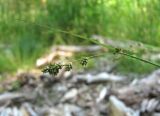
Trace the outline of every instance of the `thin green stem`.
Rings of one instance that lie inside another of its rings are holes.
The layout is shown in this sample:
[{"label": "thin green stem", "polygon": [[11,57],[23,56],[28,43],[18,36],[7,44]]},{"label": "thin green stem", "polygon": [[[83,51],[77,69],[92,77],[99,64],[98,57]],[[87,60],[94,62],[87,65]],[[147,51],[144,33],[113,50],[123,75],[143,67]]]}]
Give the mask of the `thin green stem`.
[{"label": "thin green stem", "polygon": [[121,52],[117,53],[119,54],[133,58],[146,63],[153,65],[157,67],[160,67],[160,65],[147,60],[141,58],[136,56],[131,55],[127,53]]},{"label": "thin green stem", "polygon": [[[39,24],[34,22],[35,23],[31,23],[33,24],[44,28],[48,28],[49,30],[62,33],[74,36],[75,37],[83,39],[94,43],[110,50],[114,50],[117,49],[112,46],[101,43],[98,41],[94,39],[88,38],[74,33],[68,32],[70,31],[66,31],[59,29],[58,29],[48,26]],[[134,59],[136,59],[143,62],[150,64],[155,66],[160,67],[160,65],[144,59],[140,58],[136,56],[134,56],[124,52],[116,52],[119,54],[124,55],[130,57]],[[18,21],[22,21],[20,22],[26,23],[27,21],[19,19],[16,20]],[[91,56],[87,58],[92,58],[96,56]]]}]

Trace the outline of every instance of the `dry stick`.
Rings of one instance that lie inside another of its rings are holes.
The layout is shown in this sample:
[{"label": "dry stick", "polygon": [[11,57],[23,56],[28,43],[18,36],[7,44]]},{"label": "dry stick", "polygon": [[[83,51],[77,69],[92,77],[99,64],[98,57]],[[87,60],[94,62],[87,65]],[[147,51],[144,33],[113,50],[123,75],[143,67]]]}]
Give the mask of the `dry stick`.
[{"label": "dry stick", "polygon": [[[72,35],[72,36],[80,38],[94,43],[99,45],[105,48],[109,48],[111,50],[116,49],[114,47],[101,43],[98,41],[97,40],[88,38],[80,35],[69,32],[64,30],[58,29],[48,26],[39,24],[34,22],[35,23],[31,23],[33,24],[44,28],[47,28],[56,32],[60,32],[65,34]],[[153,65],[157,67],[160,67],[160,65],[156,63],[154,63],[150,61],[146,60],[136,56],[123,52],[117,52],[115,53],[130,57],[131,58],[136,59],[143,62]],[[25,20],[17,19],[17,21],[20,21],[26,23],[26,21]],[[89,57],[92,58],[94,57]]]}]

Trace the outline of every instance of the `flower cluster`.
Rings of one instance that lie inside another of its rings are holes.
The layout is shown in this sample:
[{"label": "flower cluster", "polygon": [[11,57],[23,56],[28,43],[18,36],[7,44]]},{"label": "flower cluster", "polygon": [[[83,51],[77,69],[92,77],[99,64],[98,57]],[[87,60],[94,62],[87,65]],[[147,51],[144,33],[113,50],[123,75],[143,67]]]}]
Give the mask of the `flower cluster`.
[{"label": "flower cluster", "polygon": [[115,48],[115,50],[114,54],[116,54],[122,52],[122,49],[120,48]]},{"label": "flower cluster", "polygon": [[[63,67],[64,67],[65,71],[69,71],[72,70],[72,64],[71,63],[63,64],[57,63],[53,63],[55,64],[50,64],[45,68],[41,71],[44,73],[48,73],[52,75],[56,76]],[[86,66],[88,62],[89,57],[88,59],[88,57],[85,57],[80,60],[80,64],[83,66]]]},{"label": "flower cluster", "polygon": [[60,64],[50,64],[45,68],[44,68],[42,72],[44,73],[48,73],[53,75],[57,75],[58,74],[60,69],[62,69],[62,65]]},{"label": "flower cluster", "polygon": [[44,73],[48,73],[52,75],[57,75],[62,68],[62,66],[63,68],[64,66],[66,71],[70,71],[72,68],[72,64],[71,63],[63,65],[58,63],[54,63],[56,64],[50,64],[45,68],[41,71]]},{"label": "flower cluster", "polygon": [[65,65],[65,70],[68,71],[72,70],[72,64],[70,63]]},{"label": "flower cluster", "polygon": [[84,59],[83,57],[80,61],[80,63],[82,66],[86,66],[88,63],[88,58],[86,56]]}]

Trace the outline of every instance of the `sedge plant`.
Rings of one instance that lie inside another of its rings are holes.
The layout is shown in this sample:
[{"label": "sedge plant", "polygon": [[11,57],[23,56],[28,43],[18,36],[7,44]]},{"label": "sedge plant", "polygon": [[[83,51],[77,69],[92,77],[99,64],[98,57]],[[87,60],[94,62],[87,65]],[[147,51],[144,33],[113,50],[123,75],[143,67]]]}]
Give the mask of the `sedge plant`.
[{"label": "sedge plant", "polygon": [[[51,31],[67,34],[72,36],[78,38],[88,41],[92,42],[93,43],[101,46],[101,47],[109,49],[109,51],[110,51],[116,55],[117,54],[118,54],[128,57],[132,58],[139,61],[147,63],[156,67],[160,67],[160,65],[156,63],[150,61],[137,56],[135,55],[137,54],[135,54],[130,51],[119,48],[116,48],[110,45],[105,44],[100,42],[97,40],[90,38],[85,37],[81,35],[76,34],[71,32],[59,29],[44,25],[39,24],[34,22],[34,23],[31,24],[44,28],[49,29]],[[53,63],[55,64],[50,64],[43,69],[42,72],[51,74],[52,75],[56,76],[63,67],[64,67],[66,71],[68,71],[72,70],[73,66],[72,63],[63,64],[59,63]],[[79,59],[74,60],[77,61],[83,66],[87,66],[89,60],[93,58],[101,56],[106,54],[107,53],[102,53],[104,54],[100,54],[91,56],[86,56]],[[27,22],[23,20],[19,20],[19,19],[16,21],[21,21],[21,22],[25,23]]]}]

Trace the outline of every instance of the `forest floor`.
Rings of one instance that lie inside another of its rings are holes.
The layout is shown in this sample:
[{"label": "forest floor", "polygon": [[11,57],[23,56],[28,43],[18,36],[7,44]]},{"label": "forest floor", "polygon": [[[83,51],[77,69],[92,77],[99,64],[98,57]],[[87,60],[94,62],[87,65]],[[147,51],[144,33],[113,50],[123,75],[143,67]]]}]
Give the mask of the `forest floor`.
[{"label": "forest floor", "polygon": [[[95,69],[88,71],[84,70],[80,72],[75,69],[69,72],[65,72],[62,68],[62,71],[55,77],[48,74],[43,74],[40,69],[36,68],[36,69],[20,71],[13,75],[6,76],[6,79],[1,81],[0,86],[1,93],[0,96],[0,116],[64,116],[160,116],[160,70],[153,71],[152,73],[146,76],[139,78],[132,78],[120,75],[115,73],[110,70],[99,70]],[[38,61],[37,65],[45,63],[49,60],[42,59]],[[53,56],[62,54],[59,52],[54,55],[49,55],[53,61]],[[71,55],[68,52],[67,55]],[[104,67],[106,69],[110,68]],[[84,50],[88,50],[87,48]]]}]

